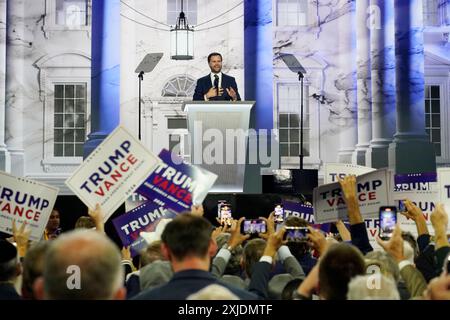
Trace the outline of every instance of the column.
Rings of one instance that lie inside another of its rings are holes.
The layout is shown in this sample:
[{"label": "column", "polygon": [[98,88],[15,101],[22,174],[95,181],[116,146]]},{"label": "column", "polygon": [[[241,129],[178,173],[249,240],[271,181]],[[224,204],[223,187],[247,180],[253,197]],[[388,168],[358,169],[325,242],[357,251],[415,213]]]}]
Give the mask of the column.
[{"label": "column", "polygon": [[250,0],[244,2],[244,42],[245,58],[244,62],[245,68],[245,100],[256,100],[254,112],[254,128],[273,129],[273,58],[272,39],[273,35],[272,30],[272,0]]},{"label": "column", "polygon": [[25,0],[9,0],[7,3],[7,36],[6,59],[6,85],[5,100],[6,144],[10,155],[11,167],[11,174],[18,176],[23,176],[25,169],[23,140],[24,142],[23,120],[24,98],[24,87],[22,81],[24,74],[25,24],[24,20],[25,10]]},{"label": "column", "polygon": [[336,81],[336,87],[340,92],[341,114],[340,123],[341,121],[340,146],[338,153],[338,162],[343,163],[351,163],[354,150],[357,143],[357,124],[356,120],[357,110],[356,83],[356,65],[355,61],[356,57],[355,48],[355,12],[354,1],[348,5],[349,12],[339,18],[339,49],[341,70],[342,78]]},{"label": "column", "polygon": [[356,2],[356,44],[357,56],[356,60],[357,66],[357,131],[358,141],[353,156],[352,163],[365,166],[366,164],[366,154],[369,147],[372,135],[371,102],[371,75],[370,52],[370,30],[367,23],[368,19],[368,15],[367,11],[370,5],[370,0],[360,0]]},{"label": "column", "polygon": [[390,167],[395,168],[396,173],[436,172],[436,160],[433,146],[425,132],[424,97],[424,51],[423,28],[422,0],[395,0],[395,5],[396,75],[397,129],[393,142],[390,147]]},{"label": "column", "polygon": [[[257,102],[253,109],[251,115],[250,128],[259,129],[273,129],[273,58],[272,39],[273,35],[272,30],[272,0],[249,0],[244,2],[244,50],[245,58],[244,62],[245,68],[245,100],[253,100]],[[262,190],[262,179],[259,165],[247,165],[245,175],[244,191],[250,193],[260,193]]]},{"label": "column", "polygon": [[393,1],[378,0],[371,0],[371,14],[370,19],[374,19],[375,23],[371,25],[371,80],[372,102],[372,139],[366,157],[366,165],[375,168],[389,167],[389,145],[395,132],[395,123],[396,119],[395,104],[395,52],[394,29],[394,5]]},{"label": "column", "polygon": [[86,157],[103,141],[105,137],[119,125],[120,115],[120,41],[121,37],[120,30],[120,0],[96,0],[92,2],[92,50],[91,83],[91,132],[84,146],[84,157]]},{"label": "column", "polygon": [[[134,72],[141,61],[138,61],[136,54],[136,23],[121,16],[121,41],[120,46],[121,54],[120,71],[120,101],[120,123],[138,137],[138,74]],[[136,12],[132,10],[126,5],[122,4],[121,7],[121,13],[133,20],[138,20],[139,18]],[[151,82],[151,74],[145,74],[142,86],[144,88],[146,83]],[[127,0],[127,4],[132,7],[136,8],[135,0]],[[142,112],[144,112],[144,103],[142,103]],[[144,123],[144,119],[142,119],[142,123]]]},{"label": "column", "polygon": [[7,0],[0,0],[0,171],[10,172],[11,168],[10,167],[10,156],[5,143],[5,103],[6,81],[6,49],[7,27],[6,29],[7,21]]}]

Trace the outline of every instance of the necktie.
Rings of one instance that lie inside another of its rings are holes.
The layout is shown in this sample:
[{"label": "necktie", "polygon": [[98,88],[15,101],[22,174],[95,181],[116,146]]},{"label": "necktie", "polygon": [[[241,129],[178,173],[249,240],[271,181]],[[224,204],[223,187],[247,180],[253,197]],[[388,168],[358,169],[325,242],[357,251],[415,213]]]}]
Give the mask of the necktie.
[{"label": "necktie", "polygon": [[216,94],[218,97],[219,93],[219,77],[216,73],[216,75],[214,75],[214,86],[216,89]]}]

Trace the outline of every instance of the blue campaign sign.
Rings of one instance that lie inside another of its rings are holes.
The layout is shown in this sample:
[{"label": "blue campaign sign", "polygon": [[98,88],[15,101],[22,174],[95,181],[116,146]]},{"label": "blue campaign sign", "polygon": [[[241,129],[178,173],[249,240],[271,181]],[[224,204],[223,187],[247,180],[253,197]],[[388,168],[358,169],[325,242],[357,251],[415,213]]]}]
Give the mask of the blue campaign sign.
[{"label": "blue campaign sign", "polygon": [[290,216],[295,216],[303,219],[317,229],[319,229],[325,232],[330,232],[331,227],[331,223],[320,224],[316,224],[314,218],[314,210],[313,206],[308,205],[289,201],[282,201],[285,217],[286,218]]},{"label": "blue campaign sign", "polygon": [[437,173],[417,173],[415,174],[398,174],[394,175],[394,192],[403,191],[430,191],[430,183],[437,182]]},{"label": "blue campaign sign", "polygon": [[158,202],[148,201],[143,204],[113,220],[113,224],[124,246],[131,246],[135,254],[136,254],[148,244],[144,240],[140,235],[141,232],[153,232],[161,220],[174,218],[177,214],[171,210],[168,210]]},{"label": "blue campaign sign", "polygon": [[178,156],[163,148],[159,156],[162,162],[136,191],[145,197],[149,200],[157,199],[164,202],[166,208],[171,209],[178,213],[185,211],[189,211],[193,204],[201,204],[217,178],[215,174],[198,167],[185,162]]},{"label": "blue campaign sign", "polygon": [[314,211],[312,206],[302,204],[289,201],[283,201],[282,203],[284,211],[285,217],[294,216],[296,216],[302,218],[311,224],[314,224]]}]

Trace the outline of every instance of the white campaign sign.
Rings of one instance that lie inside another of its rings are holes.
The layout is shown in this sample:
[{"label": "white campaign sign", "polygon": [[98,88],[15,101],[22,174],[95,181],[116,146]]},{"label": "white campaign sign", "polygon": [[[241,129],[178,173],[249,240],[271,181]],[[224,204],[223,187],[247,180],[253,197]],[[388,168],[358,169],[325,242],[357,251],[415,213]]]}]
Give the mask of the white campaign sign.
[{"label": "white campaign sign", "polygon": [[30,239],[37,241],[41,239],[57,197],[59,189],[45,184],[19,177],[16,177],[0,171],[0,231],[10,234],[12,234],[12,221],[16,219],[16,226],[19,228],[24,221],[31,230]]},{"label": "white campaign sign", "polygon": [[[348,175],[354,175],[359,176],[371,172],[376,171],[376,169],[369,167],[361,166],[352,164],[336,163],[328,163],[324,165],[324,173],[325,171],[324,180],[324,184],[330,183],[337,182],[337,177],[342,179]],[[375,218],[365,219],[364,223],[365,222],[369,240],[372,246],[376,250],[381,249],[375,239],[378,232],[378,227],[379,221],[378,216],[375,220]]]},{"label": "white campaign sign", "polygon": [[438,182],[438,186],[440,202],[442,202],[445,206],[446,211],[450,216],[450,168],[439,168],[438,170],[437,168]]},{"label": "white campaign sign", "polygon": [[[360,206],[360,210],[363,218],[377,218],[379,213],[379,207],[389,205],[390,201],[388,192],[389,188],[389,173],[387,169],[381,169],[360,176],[356,178],[357,182],[357,195]],[[313,200],[313,204],[315,212],[315,219],[316,223],[326,223],[340,220],[347,220],[347,208],[341,193],[342,193],[339,183],[332,183],[320,186],[314,189]]]},{"label": "white campaign sign", "polygon": [[328,183],[338,182],[337,178],[343,178],[348,175],[354,175],[359,176],[371,172],[375,171],[376,169],[368,167],[351,164],[339,163],[326,163],[324,166],[324,184],[330,184]]},{"label": "white campaign sign", "polygon": [[70,178],[66,180],[66,184],[88,207],[93,209],[98,202],[101,206],[105,215],[105,221],[109,218],[120,205],[125,202],[130,195],[143,183],[154,170],[161,160],[155,155],[146,149],[135,137],[120,125],[103,141],[75,171]]},{"label": "white campaign sign", "polygon": [[[430,216],[436,205],[439,201],[439,193],[437,189],[432,187],[428,190],[415,191],[393,192],[393,198],[396,202],[396,205],[398,200],[403,200],[407,199],[411,201],[422,210],[424,216],[430,233],[434,234],[432,225],[430,220]],[[398,212],[397,216],[399,222],[401,226],[402,231],[410,232],[416,237],[418,236],[417,229],[414,221],[406,218],[406,217]],[[437,183],[428,183],[431,185]]]}]

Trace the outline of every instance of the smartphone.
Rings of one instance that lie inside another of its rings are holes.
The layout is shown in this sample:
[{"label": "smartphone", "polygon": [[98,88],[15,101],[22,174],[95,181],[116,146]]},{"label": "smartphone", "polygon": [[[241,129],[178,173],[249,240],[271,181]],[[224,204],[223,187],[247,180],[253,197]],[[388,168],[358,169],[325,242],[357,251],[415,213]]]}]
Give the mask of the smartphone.
[{"label": "smartphone", "polygon": [[403,200],[398,200],[398,212],[403,212],[407,211],[406,207]]},{"label": "smartphone", "polygon": [[308,237],[309,229],[306,227],[285,227],[286,230],[283,237],[283,240],[287,240],[289,242],[303,242],[307,241]]},{"label": "smartphone", "polygon": [[241,233],[244,234],[252,234],[265,233],[267,232],[267,228],[265,220],[259,219],[252,219],[250,220],[244,220],[241,225]]},{"label": "smartphone", "polygon": [[379,237],[384,240],[387,240],[391,238],[397,222],[397,208],[394,206],[382,206],[384,207],[380,207],[379,214],[379,219],[380,223],[379,230]]},{"label": "smartphone", "polygon": [[282,205],[281,204],[277,204],[274,209],[274,214],[275,222],[278,223],[283,223],[284,221],[284,210]]},{"label": "smartphone", "polygon": [[219,201],[218,206],[218,217],[221,225],[225,225],[231,226],[232,224],[232,214],[231,205],[224,201]]}]

